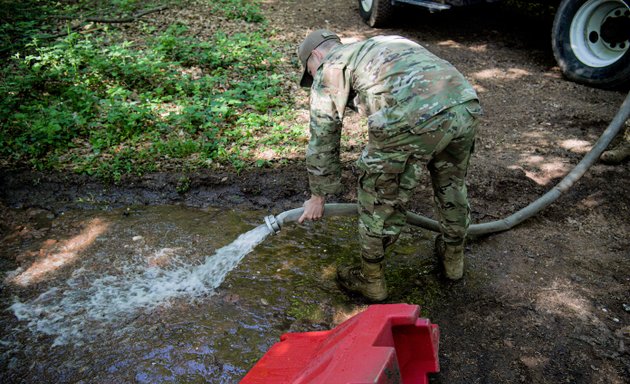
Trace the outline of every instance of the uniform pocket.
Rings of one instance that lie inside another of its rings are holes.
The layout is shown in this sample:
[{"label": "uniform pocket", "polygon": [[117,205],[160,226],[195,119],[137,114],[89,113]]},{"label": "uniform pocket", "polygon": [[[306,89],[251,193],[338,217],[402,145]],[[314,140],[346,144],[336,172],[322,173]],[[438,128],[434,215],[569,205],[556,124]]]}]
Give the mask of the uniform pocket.
[{"label": "uniform pocket", "polygon": [[411,132],[417,135],[421,135],[429,133],[440,130],[440,131],[445,132],[447,131],[451,123],[452,115],[448,113],[448,109],[434,116],[417,126],[411,129]]},{"label": "uniform pocket", "polygon": [[368,125],[369,140],[373,143],[377,143],[381,141],[386,140],[389,135],[387,131],[388,123],[388,119],[384,116],[385,112],[384,110],[380,110],[375,113],[369,116],[367,121]]},{"label": "uniform pocket", "polygon": [[374,187],[377,195],[377,201],[380,203],[392,202],[396,200],[398,196],[399,184],[399,174],[389,173],[391,174],[381,174],[376,178]]},{"label": "uniform pocket", "polygon": [[371,215],[374,210],[374,206],[376,201],[376,194],[375,187],[376,179],[375,175],[371,175],[367,172],[363,171],[358,180],[359,185],[358,192],[358,201],[359,201],[361,210],[370,215]]},{"label": "uniform pocket", "polygon": [[364,212],[371,214],[373,213],[376,205],[388,204],[393,206],[398,199],[399,191],[399,178],[400,174],[372,173],[365,172],[359,177],[358,199]]},{"label": "uniform pocket", "polygon": [[410,154],[403,152],[391,152],[371,151],[367,147],[357,161],[357,166],[362,170],[369,173],[393,173],[398,174],[404,171],[406,162],[410,156]]}]

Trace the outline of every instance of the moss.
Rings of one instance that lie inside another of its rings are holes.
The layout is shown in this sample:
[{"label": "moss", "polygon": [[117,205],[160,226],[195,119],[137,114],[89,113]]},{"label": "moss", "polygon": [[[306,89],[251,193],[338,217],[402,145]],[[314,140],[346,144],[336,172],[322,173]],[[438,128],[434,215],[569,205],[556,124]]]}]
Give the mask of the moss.
[{"label": "moss", "polygon": [[294,318],[299,321],[309,321],[313,323],[321,323],[325,321],[325,312],[319,305],[315,303],[311,303],[296,299],[292,299],[290,306],[287,311],[287,315]]}]

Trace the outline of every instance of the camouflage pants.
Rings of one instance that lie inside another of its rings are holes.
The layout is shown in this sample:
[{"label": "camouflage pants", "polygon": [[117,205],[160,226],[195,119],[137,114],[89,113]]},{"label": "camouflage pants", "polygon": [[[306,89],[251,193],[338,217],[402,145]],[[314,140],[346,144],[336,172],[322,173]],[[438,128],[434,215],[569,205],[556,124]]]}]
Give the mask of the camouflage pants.
[{"label": "camouflage pants", "polygon": [[386,248],[397,240],[402,228],[406,223],[406,211],[404,207],[409,200],[422,175],[425,165],[429,169],[441,231],[447,243],[460,244],[464,241],[470,221],[470,211],[465,180],[471,154],[473,150],[477,119],[481,109],[478,102],[474,100],[450,108],[431,118],[420,126],[394,136],[370,131],[369,142],[356,164],[362,171],[359,180],[358,194],[359,210],[359,230],[362,257],[368,261],[379,262],[384,258]]}]

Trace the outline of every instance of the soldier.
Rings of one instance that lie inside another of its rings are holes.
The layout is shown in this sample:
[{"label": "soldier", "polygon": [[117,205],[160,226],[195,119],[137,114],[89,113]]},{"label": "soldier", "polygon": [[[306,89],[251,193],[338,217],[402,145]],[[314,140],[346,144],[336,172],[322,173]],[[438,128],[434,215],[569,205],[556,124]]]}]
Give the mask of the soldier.
[{"label": "soldier", "polygon": [[476,92],[462,75],[449,63],[437,57],[415,42],[398,36],[380,36],[352,44],[341,44],[339,37],[328,30],[319,30],[309,34],[297,50],[304,70],[300,85],[311,88],[310,101],[310,140],[306,155],[311,197],[304,204],[304,212],[298,221],[317,220],[323,216],[325,196],[341,191],[340,136],[345,108],[355,106],[367,115],[369,141],[357,163],[361,173],[358,184],[359,232],[361,247],[361,264],[337,268],[337,280],[345,290],[361,294],[371,301],[383,301],[387,296],[384,268],[385,249],[396,241],[405,222],[405,206],[420,178],[424,165],[429,167],[441,231],[436,240],[436,253],[440,259],[447,279],[458,280],[463,276],[464,242],[470,218],[465,179],[474,142],[477,119],[481,112]]}]

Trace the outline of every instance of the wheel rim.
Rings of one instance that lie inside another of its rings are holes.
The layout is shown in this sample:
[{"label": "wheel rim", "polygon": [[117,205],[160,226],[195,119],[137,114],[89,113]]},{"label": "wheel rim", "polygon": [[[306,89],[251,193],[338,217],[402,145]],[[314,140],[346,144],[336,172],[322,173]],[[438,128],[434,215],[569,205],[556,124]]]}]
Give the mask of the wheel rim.
[{"label": "wheel rim", "polygon": [[573,51],[577,58],[583,63],[592,67],[603,67],[611,65],[621,58],[628,50],[630,46],[630,42],[627,38],[624,42],[612,42],[604,40],[601,33],[602,25],[611,18],[624,17],[630,17],[630,11],[626,5],[620,0],[589,0],[579,8],[570,26],[570,40]]},{"label": "wheel rim", "polygon": [[371,8],[372,10],[373,0],[361,0],[360,2],[362,9],[366,12],[370,12]]}]

